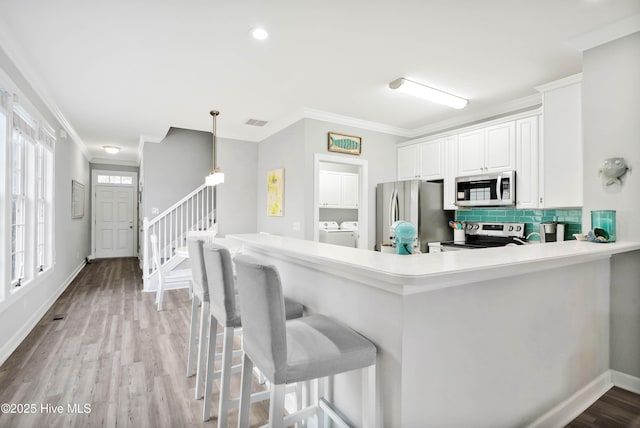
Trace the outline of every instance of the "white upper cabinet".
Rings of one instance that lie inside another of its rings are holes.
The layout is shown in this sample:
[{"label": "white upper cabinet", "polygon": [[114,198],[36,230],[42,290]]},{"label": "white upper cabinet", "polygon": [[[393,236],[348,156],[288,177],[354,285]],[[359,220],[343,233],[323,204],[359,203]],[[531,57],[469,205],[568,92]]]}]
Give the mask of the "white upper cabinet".
[{"label": "white upper cabinet", "polygon": [[576,75],[536,88],[542,92],[543,104],[543,120],[540,156],[539,207],[544,208],[580,207],[583,203],[582,173],[583,169],[581,95],[581,75]]},{"label": "white upper cabinet", "polygon": [[330,171],[319,171],[319,206],[326,208],[339,208],[341,203],[341,173]]},{"label": "white upper cabinet", "polygon": [[458,139],[458,175],[467,175],[480,174],[485,172],[485,133],[483,129],[473,131],[459,134]]},{"label": "white upper cabinet", "polygon": [[418,178],[418,145],[409,145],[397,149],[397,174],[398,180],[403,180]]},{"label": "white upper cabinet", "polygon": [[506,123],[492,126],[486,128],[485,167],[485,172],[496,172],[514,170],[516,166],[515,145],[515,122],[511,121]]},{"label": "white upper cabinet", "polygon": [[470,175],[511,170],[515,169],[515,123],[512,121],[506,123],[500,124],[463,133],[458,135],[458,175]]},{"label": "white upper cabinet", "polygon": [[341,180],[341,202],[342,208],[350,208],[357,209],[359,200],[359,175],[354,173],[343,173]]},{"label": "white upper cabinet", "polygon": [[515,122],[517,162],[516,169],[516,207],[524,209],[538,208],[538,173],[539,169],[538,154],[539,147],[538,142],[538,116],[533,116],[528,118],[520,119]]},{"label": "white upper cabinet", "polygon": [[357,209],[359,198],[359,175],[354,173],[339,172],[331,171],[319,171],[319,208],[342,208]]},{"label": "white upper cabinet", "polygon": [[439,139],[422,143],[405,146],[397,149],[397,172],[398,180],[418,179],[429,180],[444,179],[445,161],[445,150],[443,145],[444,139]]},{"label": "white upper cabinet", "polygon": [[426,142],[419,145],[419,169],[418,174],[421,179],[427,180],[442,179],[444,176],[445,153],[442,139]]}]

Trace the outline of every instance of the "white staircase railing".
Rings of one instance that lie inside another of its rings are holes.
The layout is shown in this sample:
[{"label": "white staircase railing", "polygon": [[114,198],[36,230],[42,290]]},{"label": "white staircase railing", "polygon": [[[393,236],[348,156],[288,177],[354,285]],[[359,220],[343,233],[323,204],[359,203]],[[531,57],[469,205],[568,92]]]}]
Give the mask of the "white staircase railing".
[{"label": "white staircase railing", "polygon": [[202,231],[214,228],[215,213],[214,208],[214,196],[215,188],[203,184],[192,192],[157,216],[150,220],[146,217],[143,218],[142,268],[144,289],[149,290],[149,279],[156,276],[157,270],[151,261],[151,254],[149,237],[154,234],[158,237],[158,245],[161,263],[163,266],[173,260],[175,248],[185,247],[188,231]]}]

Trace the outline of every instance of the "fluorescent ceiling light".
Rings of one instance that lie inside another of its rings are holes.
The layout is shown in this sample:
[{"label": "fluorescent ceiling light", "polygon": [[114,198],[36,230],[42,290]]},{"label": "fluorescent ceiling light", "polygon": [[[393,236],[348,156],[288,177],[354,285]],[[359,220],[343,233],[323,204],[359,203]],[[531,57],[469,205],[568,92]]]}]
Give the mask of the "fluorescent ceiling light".
[{"label": "fluorescent ceiling light", "polygon": [[389,83],[389,88],[398,90],[405,93],[434,102],[442,104],[453,108],[460,109],[464,108],[467,104],[468,100],[448,93],[410,80],[403,78],[399,78]]},{"label": "fluorescent ceiling light", "polygon": [[265,30],[262,28],[255,28],[251,30],[252,37],[258,40],[264,40],[268,38],[269,37],[269,33]]},{"label": "fluorescent ceiling light", "polygon": [[115,146],[103,146],[104,149],[107,153],[112,154],[117,154],[120,150],[120,148]]}]

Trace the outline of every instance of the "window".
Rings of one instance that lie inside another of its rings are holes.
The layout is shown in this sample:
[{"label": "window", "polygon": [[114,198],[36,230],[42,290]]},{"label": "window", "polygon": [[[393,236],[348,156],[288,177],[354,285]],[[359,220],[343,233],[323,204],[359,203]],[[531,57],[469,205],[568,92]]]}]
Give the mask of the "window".
[{"label": "window", "polygon": [[99,174],[97,177],[97,184],[114,184],[131,185],[133,184],[133,180],[132,176],[108,175]]},{"label": "window", "polygon": [[0,277],[3,288],[0,292],[0,301],[8,290],[15,289],[24,285],[52,266],[53,242],[53,155],[55,139],[44,123],[39,122],[21,106],[15,103],[15,98],[0,87],[0,163],[6,172],[0,179],[0,200],[5,216],[0,215],[0,241],[6,244],[0,250]]}]

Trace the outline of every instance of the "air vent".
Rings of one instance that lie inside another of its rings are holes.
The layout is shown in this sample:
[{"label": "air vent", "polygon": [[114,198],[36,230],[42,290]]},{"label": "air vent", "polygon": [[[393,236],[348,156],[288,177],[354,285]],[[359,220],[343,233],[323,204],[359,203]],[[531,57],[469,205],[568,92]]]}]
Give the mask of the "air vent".
[{"label": "air vent", "polygon": [[246,121],[245,124],[252,126],[262,127],[263,126],[269,122],[267,121],[254,119],[250,119]]}]

